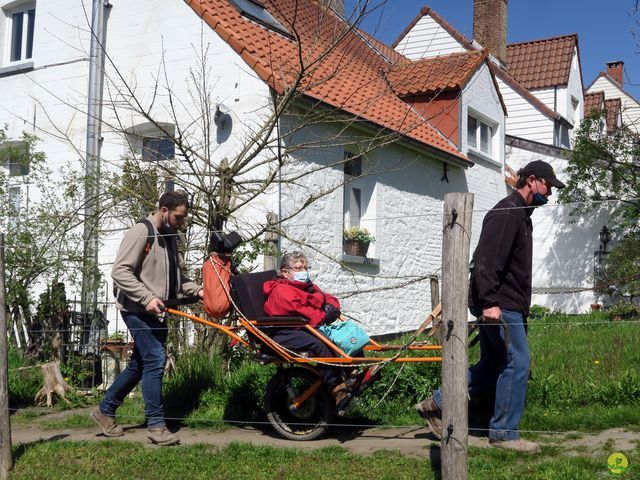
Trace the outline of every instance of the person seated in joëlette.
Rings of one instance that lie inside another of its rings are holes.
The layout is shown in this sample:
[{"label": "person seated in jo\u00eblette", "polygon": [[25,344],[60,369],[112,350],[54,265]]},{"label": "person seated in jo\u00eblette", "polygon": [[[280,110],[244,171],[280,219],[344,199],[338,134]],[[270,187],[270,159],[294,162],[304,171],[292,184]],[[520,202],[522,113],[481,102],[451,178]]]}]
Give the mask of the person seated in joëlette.
[{"label": "person seated in jo\u00eblette", "polygon": [[[323,324],[329,324],[340,318],[340,303],[336,297],[323,291],[312,282],[309,273],[309,265],[306,255],[299,251],[283,254],[278,278],[264,283],[263,290],[266,298],[264,306],[265,314],[269,316],[302,316],[308,320],[308,325],[317,328]],[[284,327],[280,328],[270,328],[266,332],[275,342],[290,350],[298,352],[307,352],[314,357],[332,357],[336,355],[324,342],[303,328]],[[332,392],[337,404],[341,404],[348,394],[348,387],[341,377],[341,369],[327,365],[318,364],[322,381]]]}]

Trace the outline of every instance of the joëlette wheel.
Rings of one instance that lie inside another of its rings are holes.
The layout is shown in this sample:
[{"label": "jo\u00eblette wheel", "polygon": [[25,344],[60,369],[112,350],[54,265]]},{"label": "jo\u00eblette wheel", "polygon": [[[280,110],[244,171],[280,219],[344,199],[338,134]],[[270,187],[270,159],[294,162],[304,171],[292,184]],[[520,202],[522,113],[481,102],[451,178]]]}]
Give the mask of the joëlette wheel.
[{"label": "jo\u00eblette wheel", "polygon": [[265,408],[267,416],[271,424],[279,434],[288,439],[301,441],[316,439],[325,433],[335,413],[335,404],[331,396],[323,385],[298,408],[293,408],[293,401],[318,380],[318,375],[307,369],[294,367],[278,371],[268,383],[265,394]]}]

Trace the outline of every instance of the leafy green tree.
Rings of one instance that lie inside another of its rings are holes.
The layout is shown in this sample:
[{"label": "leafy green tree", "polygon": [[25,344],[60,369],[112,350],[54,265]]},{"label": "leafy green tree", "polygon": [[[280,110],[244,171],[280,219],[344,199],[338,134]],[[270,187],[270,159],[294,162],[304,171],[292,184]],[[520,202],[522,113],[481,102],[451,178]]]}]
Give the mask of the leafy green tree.
[{"label": "leafy green tree", "polygon": [[81,224],[82,200],[80,196],[81,175],[66,164],[55,170],[47,164],[45,153],[37,150],[38,137],[25,133],[18,140],[10,139],[5,128],[0,128],[0,162],[5,168],[0,170],[0,194],[4,201],[0,203],[0,223],[5,235],[5,265],[7,292],[7,304],[11,318],[24,346],[27,339],[23,337],[23,325],[27,331],[33,330],[33,290],[36,285],[47,285],[55,281],[64,281],[75,285],[78,281],[82,256],[82,235]]},{"label": "leafy green tree", "polygon": [[566,171],[568,177],[567,186],[560,194],[560,201],[566,203],[575,202],[574,213],[585,214],[600,209],[605,201],[610,213],[610,229],[615,232],[615,242],[608,256],[605,282],[615,286],[615,293],[633,297],[638,296],[638,288],[640,281],[640,193],[640,139],[636,133],[624,127],[611,132],[606,131],[606,111],[596,112],[586,118],[577,131],[573,150]]}]

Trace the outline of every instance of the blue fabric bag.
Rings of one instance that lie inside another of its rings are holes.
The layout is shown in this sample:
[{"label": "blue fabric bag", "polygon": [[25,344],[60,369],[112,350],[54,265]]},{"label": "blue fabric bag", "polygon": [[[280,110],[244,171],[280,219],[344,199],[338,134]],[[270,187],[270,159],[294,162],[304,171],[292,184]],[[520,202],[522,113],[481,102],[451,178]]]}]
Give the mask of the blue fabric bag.
[{"label": "blue fabric bag", "polygon": [[359,352],[365,346],[370,343],[369,337],[365,331],[354,322],[350,320],[346,321],[340,321],[338,320],[329,325],[320,325],[319,330],[328,337],[342,350],[349,355]]}]

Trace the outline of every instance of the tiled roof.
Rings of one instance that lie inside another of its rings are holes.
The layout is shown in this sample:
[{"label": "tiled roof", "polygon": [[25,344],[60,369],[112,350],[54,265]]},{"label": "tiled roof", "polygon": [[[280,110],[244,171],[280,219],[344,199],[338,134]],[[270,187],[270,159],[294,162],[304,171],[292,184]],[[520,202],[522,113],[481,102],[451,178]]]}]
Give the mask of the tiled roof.
[{"label": "tiled roof", "polygon": [[578,44],[577,34],[563,36],[507,45],[507,69],[510,75],[527,89],[547,88],[558,85],[567,85],[574,51]]},{"label": "tiled roof", "polygon": [[387,73],[387,79],[393,90],[398,96],[404,96],[448,90],[462,87],[486,58],[484,51],[457,53],[424,59],[410,63],[396,64],[390,67]]},{"label": "tiled roof", "polygon": [[[367,36],[353,30],[347,23],[332,12],[324,9],[314,0],[261,0],[267,11],[289,30],[299,36],[300,42],[269,29],[245,17],[226,0],[185,0],[187,4],[237,52],[259,77],[282,95],[295,87],[297,92],[349,113],[360,119],[370,122],[419,142],[465,164],[472,164],[468,158],[408,105],[395,95],[387,83],[383,73],[391,64],[377,49],[378,45],[366,41]],[[304,48],[299,53],[298,44]],[[302,70],[304,75],[297,79]]]},{"label": "tiled roof", "polygon": [[621,114],[622,103],[620,98],[613,98],[611,99],[607,99],[604,101],[607,114],[606,118],[607,126],[607,132],[610,133],[614,132],[618,129],[619,125],[619,121]]},{"label": "tiled roof", "polygon": [[[500,78],[544,115],[552,119],[566,121],[563,117],[549,108],[528,91],[526,86],[513,76],[509,67],[508,73],[501,69],[490,63],[491,70],[495,76]],[[422,7],[420,13],[396,40],[393,45],[396,46],[408,33],[424,15],[429,15],[436,21],[454,38],[465,48],[469,51],[475,51],[479,48],[452,26],[433,10],[428,7]],[[575,38],[577,46],[577,35],[570,35],[569,37]],[[514,47],[521,44],[513,44]],[[546,40],[541,40],[537,42],[543,42]],[[523,44],[536,42],[526,42]],[[555,39],[546,39],[550,41]],[[508,53],[510,47],[508,45]]]},{"label": "tiled roof", "polygon": [[622,92],[623,92],[640,106],[640,101],[636,100],[634,96],[623,88],[612,76],[605,72],[600,72],[598,75],[585,90],[586,91],[592,88],[598,79],[603,78],[608,80],[616,87]]},{"label": "tiled roof", "polygon": [[593,114],[593,112],[600,112],[603,108],[605,97],[603,91],[596,91],[598,92],[585,93],[584,98],[584,116],[587,117]]}]

